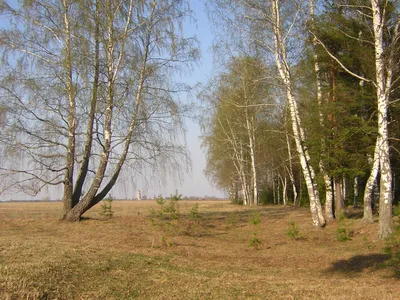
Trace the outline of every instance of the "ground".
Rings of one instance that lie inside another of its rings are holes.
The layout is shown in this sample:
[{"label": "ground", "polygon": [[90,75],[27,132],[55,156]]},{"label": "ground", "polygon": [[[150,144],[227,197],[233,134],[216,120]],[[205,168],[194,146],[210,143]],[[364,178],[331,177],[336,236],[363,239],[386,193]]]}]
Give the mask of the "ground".
[{"label": "ground", "polygon": [[[62,203],[0,203],[0,299],[400,299],[400,278],[396,272],[399,267],[383,249],[388,242],[377,240],[378,223],[364,225],[358,217],[360,211],[351,211],[341,224],[333,223],[322,229],[314,229],[311,225],[311,216],[308,209],[279,206],[270,206],[251,208],[234,205],[227,201],[179,201],[179,219],[168,221],[160,213],[162,207],[154,201],[113,201],[112,206],[115,215],[111,218],[102,218],[100,205],[93,208],[81,222],[67,223],[59,221]],[[349,233],[351,240],[339,242],[336,237],[339,226]],[[295,240],[287,234],[292,220],[299,231]],[[152,208],[155,216],[152,223]]]}]

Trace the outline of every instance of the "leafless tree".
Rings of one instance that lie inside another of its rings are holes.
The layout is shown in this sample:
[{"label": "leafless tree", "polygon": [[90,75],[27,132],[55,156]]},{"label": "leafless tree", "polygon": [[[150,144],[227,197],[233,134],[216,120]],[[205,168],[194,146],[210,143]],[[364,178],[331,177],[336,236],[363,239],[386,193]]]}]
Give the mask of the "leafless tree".
[{"label": "leafless tree", "polygon": [[192,15],[187,1],[157,0],[147,1],[73,0],[51,1],[31,1],[15,6],[3,1],[0,14],[9,21],[9,26],[2,29],[1,36],[2,61],[1,100],[7,115],[1,139],[3,155],[12,154],[9,165],[2,165],[2,175],[7,177],[8,187],[42,186],[63,184],[64,219],[71,221],[79,220],[82,214],[103,199],[115,184],[124,166],[135,168],[146,163],[149,167],[169,166],[177,167],[188,162],[186,148],[181,142],[180,135],[183,129],[182,116],[188,108],[178,98],[189,87],[173,83],[173,74],[189,71],[191,63],[198,57],[195,39],[184,37],[181,26],[184,19]]}]

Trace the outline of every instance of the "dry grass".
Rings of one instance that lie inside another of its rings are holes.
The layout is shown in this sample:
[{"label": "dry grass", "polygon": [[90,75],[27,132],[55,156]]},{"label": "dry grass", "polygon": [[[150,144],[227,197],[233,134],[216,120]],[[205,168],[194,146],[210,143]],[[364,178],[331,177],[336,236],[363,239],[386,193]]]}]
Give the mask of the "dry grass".
[{"label": "dry grass", "polygon": [[[346,221],[353,234],[352,239],[343,243],[336,241],[335,235],[337,224],[331,224],[321,231],[311,228],[309,210],[272,206],[256,208],[262,220],[258,226],[248,223],[254,216],[253,209],[236,206],[224,201],[198,201],[201,220],[189,220],[190,211],[196,202],[180,201],[181,218],[168,238],[174,244],[169,247],[160,247],[161,230],[149,221],[149,209],[158,207],[154,201],[129,202],[119,201],[113,203],[114,218],[106,220],[99,218],[100,207],[96,207],[86,215],[85,221],[70,224],[58,221],[62,203],[0,203],[0,299],[7,299],[348,299],[399,299],[400,291],[399,279],[390,267],[383,267],[390,257],[382,252],[385,243],[376,240],[377,224],[362,224],[359,219],[350,219]],[[295,241],[286,235],[291,220],[295,221],[303,237]],[[262,242],[257,249],[248,245],[254,231]]]}]

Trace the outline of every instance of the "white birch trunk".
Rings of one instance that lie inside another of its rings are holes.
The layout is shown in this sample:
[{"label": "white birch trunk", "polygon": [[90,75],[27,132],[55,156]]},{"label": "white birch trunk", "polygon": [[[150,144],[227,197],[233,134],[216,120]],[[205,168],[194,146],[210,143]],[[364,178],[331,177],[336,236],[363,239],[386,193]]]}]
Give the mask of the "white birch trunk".
[{"label": "white birch trunk", "polygon": [[218,121],[220,125],[229,144],[231,145],[234,152],[232,159],[236,170],[241,182],[241,187],[243,199],[243,205],[249,205],[249,200],[248,185],[247,176],[245,171],[243,151],[243,145],[239,142],[236,141],[235,132],[230,125],[229,120],[227,126],[230,128],[225,128],[222,121],[218,117]]},{"label": "white birch trunk", "polygon": [[94,45],[94,74],[92,87],[92,91],[89,114],[87,124],[86,139],[84,149],[84,153],[80,168],[79,174],[75,183],[73,195],[72,207],[74,207],[79,201],[83,190],[83,186],[85,182],[89,169],[90,158],[92,155],[92,149],[94,130],[93,131],[98,98],[98,92],[100,72],[100,33],[99,0],[96,0],[96,8],[94,20],[95,24]]},{"label": "white birch trunk", "polygon": [[241,158],[239,162],[241,172],[242,180],[242,187],[243,191],[244,205],[251,205],[251,201],[249,191],[249,185],[245,168],[244,163],[244,158],[243,147],[244,146],[240,145],[240,158]]},{"label": "white birch trunk", "polygon": [[343,204],[346,201],[347,195],[346,180],[346,179],[347,178],[343,177],[342,182],[342,194]]},{"label": "white birch trunk", "polygon": [[325,211],[326,217],[328,221],[332,221],[334,219],[333,208],[333,198],[332,181],[331,179],[325,170],[322,161],[320,161],[320,169],[323,175],[325,186],[326,201],[325,202]]},{"label": "white birch trunk", "polygon": [[277,204],[280,205],[281,200],[280,185],[279,181],[279,177],[278,175],[277,182]]},{"label": "white birch trunk", "polygon": [[253,189],[253,204],[258,205],[258,197],[257,176],[256,168],[255,151],[255,141],[254,126],[254,122],[250,121],[248,116],[247,107],[246,110],[246,123],[247,131],[249,138],[249,147],[251,159],[251,169],[252,173]]},{"label": "white birch trunk", "polygon": [[286,48],[281,33],[279,1],[277,0],[272,0],[272,7],[274,39],[274,53],[277,66],[280,76],[284,84],[286,91],[286,95],[291,117],[293,134],[300,161],[310,200],[310,208],[312,216],[313,224],[316,227],[323,227],[325,224],[325,219],[322,213],[322,209],[319,198],[319,193],[315,181],[315,174],[309,162],[309,156],[307,150],[303,147],[304,141],[304,132],[301,126],[300,119],[298,113],[297,104],[292,91],[292,82],[286,55]]},{"label": "white birch trunk", "polygon": [[287,180],[286,176],[283,176],[279,175],[279,178],[281,182],[282,188],[282,195],[283,205],[287,206]]},{"label": "white birch trunk", "polygon": [[295,182],[295,178],[293,173],[293,169],[292,158],[291,149],[289,141],[289,136],[286,132],[286,139],[288,152],[289,166],[288,172],[290,180],[292,185],[293,193],[293,203],[296,207],[298,204],[298,195],[296,186]]},{"label": "white birch trunk", "polygon": [[105,196],[106,190],[104,189],[100,192],[101,196],[97,198],[97,202],[95,198],[103,181],[107,166],[109,162],[109,158],[111,150],[112,127],[113,109],[114,105],[115,81],[119,71],[120,63],[124,50],[124,45],[129,25],[131,21],[131,15],[133,7],[133,0],[130,0],[129,13],[126,19],[126,23],[125,30],[121,46],[121,50],[118,55],[115,52],[114,44],[116,41],[114,30],[114,20],[115,14],[111,1],[107,1],[107,42],[106,40],[107,49],[106,55],[107,61],[107,86],[106,90],[107,96],[106,111],[105,109],[103,131],[104,137],[103,150],[100,156],[99,164],[92,182],[87,192],[81,201],[66,215],[65,219],[69,221],[78,221],[83,213],[86,211],[99,201]]},{"label": "white birch trunk", "polygon": [[358,177],[357,175],[354,179],[353,185],[354,201],[353,205],[354,207],[358,207],[358,198],[359,194],[358,190],[359,182]]},{"label": "white birch trunk", "polygon": [[69,104],[68,111],[68,144],[66,158],[66,165],[64,179],[63,208],[63,218],[65,218],[67,214],[72,208],[73,182],[74,173],[75,141],[76,121],[75,123],[76,113],[75,95],[72,76],[71,42],[71,36],[69,14],[69,1],[63,0],[62,4],[64,12],[63,13],[64,23],[65,39],[64,54],[65,56],[64,61],[64,65],[66,76],[66,90],[68,97]]},{"label": "white birch trunk", "polygon": [[[328,221],[332,221],[334,217],[333,212],[333,196],[331,179],[327,173],[324,164],[323,158],[326,157],[326,142],[324,136],[322,136],[321,141],[321,158],[319,162],[320,171],[323,177],[325,186],[325,193],[326,197],[325,206],[325,214]],[[314,64],[314,70],[316,78],[317,95],[317,99],[319,115],[319,119],[320,125],[323,130],[324,127],[324,118],[321,110],[323,97],[321,80],[320,73],[319,59],[317,51],[317,45],[318,45],[316,37],[313,34],[312,39],[313,50]],[[314,1],[310,0],[310,9],[311,27],[312,31],[315,31],[314,6]]]},{"label": "white birch trunk", "polygon": [[[378,107],[378,127],[379,161],[381,174],[380,185],[379,216],[379,239],[387,238],[393,231],[392,210],[392,173],[390,163],[388,125],[388,115],[389,101],[392,79],[392,62],[395,50],[391,49],[389,58],[385,58],[384,43],[383,32],[385,28],[384,12],[382,9],[380,1],[376,0],[371,0],[373,19],[375,54],[376,80],[376,88]],[[394,39],[392,40],[397,42],[398,32],[398,20],[394,32]],[[393,41],[392,47],[395,46]]]},{"label": "white birch trunk", "polygon": [[380,167],[379,158],[379,136],[376,141],[376,143],[374,153],[373,163],[371,168],[371,172],[366,184],[364,194],[364,210],[363,217],[362,221],[368,223],[373,223],[372,201],[373,197],[374,187],[376,183]]}]

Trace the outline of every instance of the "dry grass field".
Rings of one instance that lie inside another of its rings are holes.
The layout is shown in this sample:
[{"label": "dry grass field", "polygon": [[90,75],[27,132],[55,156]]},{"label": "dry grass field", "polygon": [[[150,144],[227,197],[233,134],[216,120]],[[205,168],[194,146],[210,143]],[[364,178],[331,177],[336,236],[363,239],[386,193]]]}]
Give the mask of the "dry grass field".
[{"label": "dry grass field", "polygon": [[[159,210],[159,205],[154,201],[113,201],[114,218],[104,219],[99,215],[100,206],[93,208],[80,223],[66,223],[59,221],[62,203],[0,203],[0,299],[400,299],[400,277],[394,272],[400,268],[383,250],[385,242],[377,240],[377,224],[362,224],[359,218],[345,219],[345,228],[351,232],[351,240],[340,242],[336,240],[337,223],[331,224],[322,230],[312,229],[309,209],[275,206],[248,208],[234,205],[226,201],[198,201],[198,210],[194,209],[196,201],[179,201],[180,219],[157,225],[152,224],[150,210]],[[293,219],[300,232],[296,240],[286,234]],[[253,224],[259,216],[259,225]],[[248,245],[253,238],[253,246]]]}]

